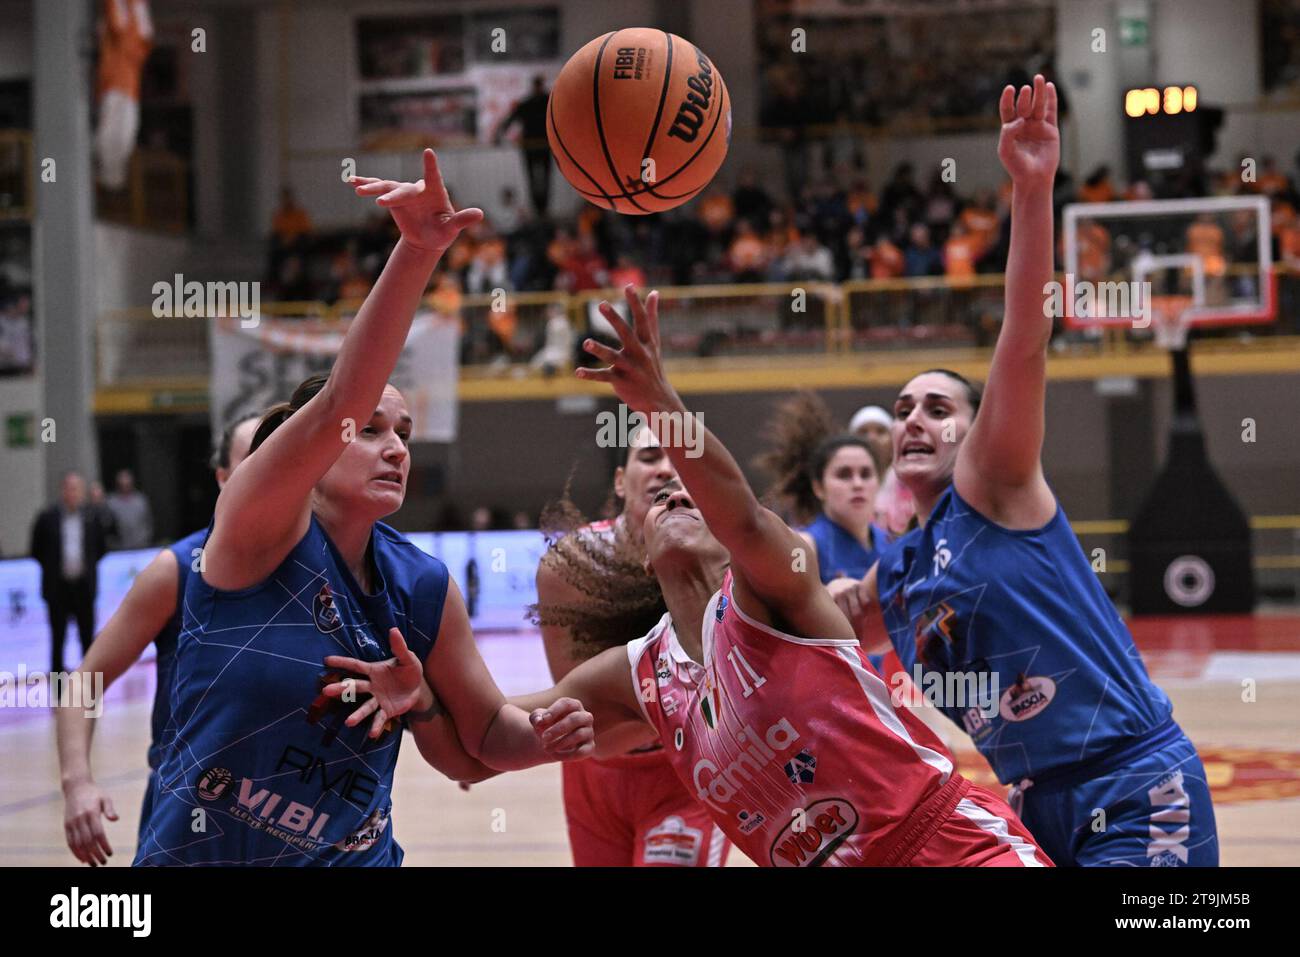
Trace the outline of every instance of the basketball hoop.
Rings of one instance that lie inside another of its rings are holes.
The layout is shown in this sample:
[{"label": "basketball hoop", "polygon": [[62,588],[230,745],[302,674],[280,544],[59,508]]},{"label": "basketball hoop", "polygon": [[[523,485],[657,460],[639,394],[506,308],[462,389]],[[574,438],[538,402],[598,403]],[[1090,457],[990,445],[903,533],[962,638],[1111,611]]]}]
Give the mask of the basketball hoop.
[{"label": "basketball hoop", "polygon": [[1162,348],[1171,351],[1185,348],[1189,324],[1185,315],[1194,303],[1193,297],[1182,295],[1152,295],[1151,299],[1152,327],[1155,342]]}]

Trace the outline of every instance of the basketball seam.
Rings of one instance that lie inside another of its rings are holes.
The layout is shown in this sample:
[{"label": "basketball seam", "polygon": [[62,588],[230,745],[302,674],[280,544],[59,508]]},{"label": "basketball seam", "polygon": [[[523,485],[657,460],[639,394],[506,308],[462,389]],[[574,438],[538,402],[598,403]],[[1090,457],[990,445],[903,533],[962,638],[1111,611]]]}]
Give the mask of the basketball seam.
[{"label": "basketball seam", "polygon": [[600,108],[600,68],[605,50],[618,31],[608,36],[602,44],[597,54],[593,70],[593,110],[600,146],[610,172],[616,185],[622,191],[622,196],[637,209],[643,212],[652,212],[643,207],[631,196],[623,185],[612,159],[604,134]]},{"label": "basketball seam", "polygon": [[[662,31],[666,40],[667,53],[664,71],[664,79],[659,101],[653,123],[643,151],[643,159],[649,156],[662,116],[663,110],[672,76],[672,66],[675,46],[672,35],[666,31]],[[651,184],[646,184],[650,195],[663,199],[678,198],[662,196],[655,192]]]},{"label": "basketball seam", "polygon": [[[647,184],[644,188],[638,188],[629,193],[624,189],[624,195],[628,196],[630,202],[632,196],[650,195],[664,199],[672,199],[690,195],[698,191],[708,184],[707,182],[699,187],[677,196],[665,195],[653,192],[655,187],[661,187],[686,171],[697,157],[707,146],[716,132],[717,127],[723,114],[722,103],[720,103],[718,112],[715,116],[713,125],[705,139],[693,154],[672,173],[662,179],[657,181],[654,187]],[[729,91],[721,80],[723,88],[723,98],[729,105]]]},{"label": "basketball seam", "polygon": [[608,205],[610,209],[615,209],[612,199],[603,189],[598,182],[573,156],[566,146],[558,129],[558,124],[554,117],[554,112],[548,102],[548,119],[557,143],[563,151],[570,163],[598,189],[598,194],[590,193],[574,188],[581,194],[589,198],[599,195]]}]

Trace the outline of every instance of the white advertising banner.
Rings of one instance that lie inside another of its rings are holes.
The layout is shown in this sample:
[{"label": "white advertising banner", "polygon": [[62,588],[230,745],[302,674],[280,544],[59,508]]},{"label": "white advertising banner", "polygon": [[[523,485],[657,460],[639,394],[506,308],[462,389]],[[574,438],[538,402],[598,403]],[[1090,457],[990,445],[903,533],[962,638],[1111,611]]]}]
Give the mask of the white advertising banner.
[{"label": "white advertising banner", "polygon": [[[258,412],[275,403],[288,400],[294,388],[309,375],[330,370],[346,330],[346,324],[308,319],[262,318],[251,328],[244,328],[238,319],[219,319],[209,324],[211,365],[210,404],[214,434],[243,413]],[[424,312],[416,317],[390,382],[402,391],[414,422],[413,441],[454,442],[457,431],[457,396],[460,328],[458,320]]]}]

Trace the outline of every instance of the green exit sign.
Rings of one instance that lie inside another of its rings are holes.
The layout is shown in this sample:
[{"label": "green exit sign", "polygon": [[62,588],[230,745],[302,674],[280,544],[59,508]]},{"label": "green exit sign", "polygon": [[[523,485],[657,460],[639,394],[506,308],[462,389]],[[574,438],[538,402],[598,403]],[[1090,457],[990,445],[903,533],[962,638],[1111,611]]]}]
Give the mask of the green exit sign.
[{"label": "green exit sign", "polygon": [[1121,17],[1119,23],[1121,44],[1125,46],[1145,47],[1148,43],[1149,26],[1147,19],[1138,17]]}]

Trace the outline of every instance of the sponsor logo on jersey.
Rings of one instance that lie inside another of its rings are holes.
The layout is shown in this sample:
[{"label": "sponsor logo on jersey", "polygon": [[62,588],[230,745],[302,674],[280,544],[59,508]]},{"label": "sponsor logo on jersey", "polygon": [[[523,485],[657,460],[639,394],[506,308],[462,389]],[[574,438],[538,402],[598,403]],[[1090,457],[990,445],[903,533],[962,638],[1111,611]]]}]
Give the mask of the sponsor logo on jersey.
[{"label": "sponsor logo on jersey", "polygon": [[662,653],[657,659],[655,665],[655,672],[657,683],[660,688],[667,686],[671,680],[671,674],[669,666],[669,659],[667,653]]},{"label": "sponsor logo on jersey", "polygon": [[342,625],[329,584],[325,583],[313,600],[313,617],[317,628],[324,634],[329,634],[338,630]]},{"label": "sponsor logo on jersey", "polygon": [[741,749],[737,757],[722,769],[705,757],[697,761],[693,769],[693,780],[699,799],[718,805],[727,805],[766,767],[774,763],[780,754],[791,749],[800,736],[788,720],[783,718],[768,728],[765,734],[760,736],[749,724],[735,737]]},{"label": "sponsor logo on jersey", "polygon": [[678,702],[676,694],[671,688],[660,693],[659,698],[660,703],[663,713],[667,716],[672,716],[676,711],[678,706]]},{"label": "sponsor logo on jersey", "polygon": [[739,822],[739,828],[742,833],[749,834],[766,823],[766,818],[761,812],[755,811],[742,810],[737,813],[736,817]]},{"label": "sponsor logo on jersey", "polygon": [[382,653],[380,646],[364,627],[357,625],[354,629],[354,639],[359,647],[366,650],[372,650],[377,653]]},{"label": "sponsor logo on jersey", "polygon": [[703,840],[703,831],[688,826],[683,818],[672,814],[646,834],[644,846],[644,860],[646,864],[686,866],[692,867],[696,865]]},{"label": "sponsor logo on jersey", "polygon": [[214,801],[223,796],[233,782],[233,775],[231,771],[223,767],[213,767],[205,770],[200,776],[196,784],[196,792],[201,799],[208,801]]},{"label": "sponsor logo on jersey", "polygon": [[389,808],[381,808],[374,811],[367,819],[361,828],[343,838],[334,845],[335,849],[347,852],[358,852],[368,850],[379,840],[389,823]]},{"label": "sponsor logo on jersey", "polygon": [[277,776],[284,772],[296,772],[299,782],[318,786],[321,794],[332,792],[355,807],[363,807],[370,803],[380,786],[379,779],[351,767],[337,768],[338,761],[328,762],[324,758],[289,744],[284,750],[276,767]]},{"label": "sponsor logo on jersey", "polygon": [[859,817],[853,806],[845,799],[833,798],[812,802],[801,815],[797,815],[775,838],[770,849],[770,862],[777,867],[820,867],[857,828]]},{"label": "sponsor logo on jersey", "polygon": [[999,711],[1003,718],[1010,721],[1022,721],[1030,719],[1046,709],[1054,697],[1056,685],[1052,678],[1044,676],[1027,677],[1021,673],[1015,683],[1001,696]]},{"label": "sponsor logo on jersey", "polygon": [[955,612],[945,601],[922,612],[917,618],[915,624],[915,641],[917,658],[928,667],[939,667],[931,647],[933,642],[941,642],[945,651],[951,652],[954,641],[952,628],[955,623]]},{"label": "sponsor logo on jersey", "polygon": [[805,749],[800,751],[796,756],[784,765],[784,770],[791,783],[798,787],[814,783],[816,764],[816,758],[811,752]]},{"label": "sponsor logo on jersey", "polygon": [[720,622],[724,620],[726,610],[727,610],[729,603],[728,597],[725,595],[721,595],[715,610],[715,619]]},{"label": "sponsor logo on jersey", "polygon": [[265,788],[257,787],[252,779],[246,777],[241,779],[237,800],[230,808],[232,815],[255,830],[263,831],[292,845],[306,849],[318,847],[320,835],[332,815],[318,811],[310,805],[287,800],[281,795]]},{"label": "sponsor logo on jersey", "polygon": [[939,577],[941,572],[947,569],[952,560],[952,554],[950,549],[946,547],[947,543],[947,538],[940,538],[936,543],[935,551],[933,557],[934,576]]}]

